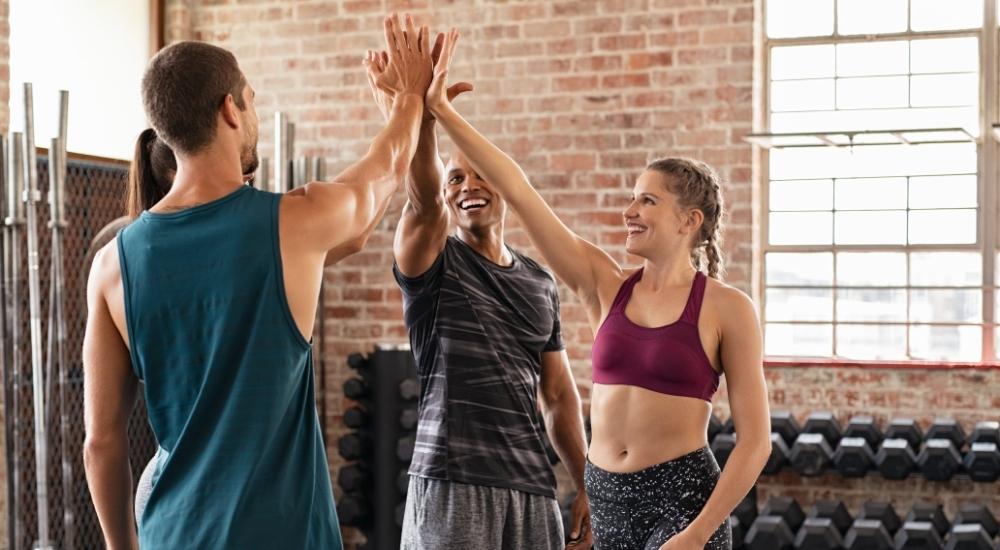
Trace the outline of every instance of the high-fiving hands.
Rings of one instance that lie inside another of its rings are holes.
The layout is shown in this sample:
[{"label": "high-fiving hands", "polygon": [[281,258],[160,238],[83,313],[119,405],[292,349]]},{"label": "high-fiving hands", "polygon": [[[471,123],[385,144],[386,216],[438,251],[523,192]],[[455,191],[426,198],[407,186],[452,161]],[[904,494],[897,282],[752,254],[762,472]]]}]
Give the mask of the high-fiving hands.
[{"label": "high-fiving hands", "polygon": [[[430,53],[431,66],[426,74],[430,79],[430,88],[425,91],[424,122],[432,119],[430,106],[432,99],[439,108],[441,101],[449,102],[462,93],[474,90],[473,84],[466,82],[460,82],[446,88],[447,74],[458,37],[458,32],[454,28],[446,34],[438,34]],[[388,118],[395,96],[403,91],[403,86],[399,79],[398,71],[394,69],[391,55],[385,51],[377,52],[369,50],[363,60],[371,90],[377,105],[384,116]],[[405,17],[407,29],[399,33],[398,17],[390,16],[385,19],[387,48],[391,51],[394,45],[403,42],[409,44],[409,37],[417,35],[416,43],[419,54],[424,55],[427,51],[428,35],[427,26],[421,27],[418,34],[410,16]],[[444,92],[435,90],[432,97],[432,92],[436,85]]]}]

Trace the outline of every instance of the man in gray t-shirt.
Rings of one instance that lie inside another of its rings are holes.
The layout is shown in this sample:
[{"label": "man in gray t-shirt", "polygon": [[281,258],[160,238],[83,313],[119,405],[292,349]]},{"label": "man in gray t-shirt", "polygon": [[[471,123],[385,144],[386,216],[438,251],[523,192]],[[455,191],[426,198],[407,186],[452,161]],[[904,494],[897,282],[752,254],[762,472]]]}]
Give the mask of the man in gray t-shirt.
[{"label": "man in gray t-shirt", "polygon": [[[406,184],[407,198],[395,235],[393,272],[404,294],[404,315],[421,382],[418,426],[402,535],[401,549],[537,549],[590,548],[589,508],[583,485],[586,445],[580,401],[560,334],[558,288],[551,274],[531,259],[507,247],[503,239],[506,204],[460,155],[454,155],[446,168],[439,159],[434,119],[426,111],[417,149]],[[555,496],[556,481],[544,449],[543,421],[555,449],[577,486],[571,522],[564,530],[571,540],[568,546]],[[377,82],[382,70],[377,55],[367,64],[372,82]],[[449,88],[449,98],[472,88],[464,82]],[[391,105],[392,100],[375,87],[374,92],[380,106]],[[457,232],[448,235],[453,222]]]}]

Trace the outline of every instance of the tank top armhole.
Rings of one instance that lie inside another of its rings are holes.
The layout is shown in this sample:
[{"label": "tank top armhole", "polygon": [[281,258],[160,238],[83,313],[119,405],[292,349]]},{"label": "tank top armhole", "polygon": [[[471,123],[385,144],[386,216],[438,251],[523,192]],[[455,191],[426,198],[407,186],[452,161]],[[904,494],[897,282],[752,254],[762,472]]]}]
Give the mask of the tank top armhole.
[{"label": "tank top armhole", "polygon": [[296,323],[288,302],[285,286],[280,244],[280,228],[279,223],[281,194],[274,193],[265,195],[271,198],[269,206],[269,232],[271,243],[275,277],[275,287],[288,329],[297,343],[305,349],[311,349],[311,344],[303,334]]},{"label": "tank top armhole", "polygon": [[133,317],[130,293],[131,287],[129,283],[129,277],[125,252],[124,239],[124,235],[127,227],[120,229],[116,237],[116,245],[121,276],[123,295],[125,319],[125,325],[128,341],[128,348],[132,371],[136,375],[139,380],[143,380],[143,376],[139,364],[138,356],[134,346],[135,338],[135,331],[133,325]]}]

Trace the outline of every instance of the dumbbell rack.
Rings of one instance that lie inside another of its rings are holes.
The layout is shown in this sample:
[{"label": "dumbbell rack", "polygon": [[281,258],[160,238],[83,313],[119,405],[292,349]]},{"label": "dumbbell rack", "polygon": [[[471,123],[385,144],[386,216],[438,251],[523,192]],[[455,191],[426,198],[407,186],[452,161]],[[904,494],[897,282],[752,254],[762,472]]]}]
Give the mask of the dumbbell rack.
[{"label": "dumbbell rack", "polygon": [[343,494],[338,503],[338,513],[341,524],[358,528],[367,538],[367,543],[359,548],[370,550],[398,550],[409,478],[407,473],[415,445],[416,401],[420,393],[420,387],[412,354],[408,346],[382,344],[370,355],[352,354],[347,363],[359,375],[344,382],[344,396],[357,403],[345,410],[344,424],[352,431],[338,439],[338,450],[343,459],[354,462],[341,468],[337,477]]}]

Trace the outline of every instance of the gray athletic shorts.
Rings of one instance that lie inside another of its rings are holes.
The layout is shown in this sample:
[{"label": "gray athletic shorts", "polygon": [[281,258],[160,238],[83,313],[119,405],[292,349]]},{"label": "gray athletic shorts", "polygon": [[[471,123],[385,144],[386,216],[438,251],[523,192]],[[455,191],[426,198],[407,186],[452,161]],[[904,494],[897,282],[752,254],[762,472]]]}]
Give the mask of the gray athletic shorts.
[{"label": "gray athletic shorts", "polygon": [[410,476],[401,541],[401,550],[564,550],[565,544],[561,515],[556,499],[510,489],[474,485]]}]

